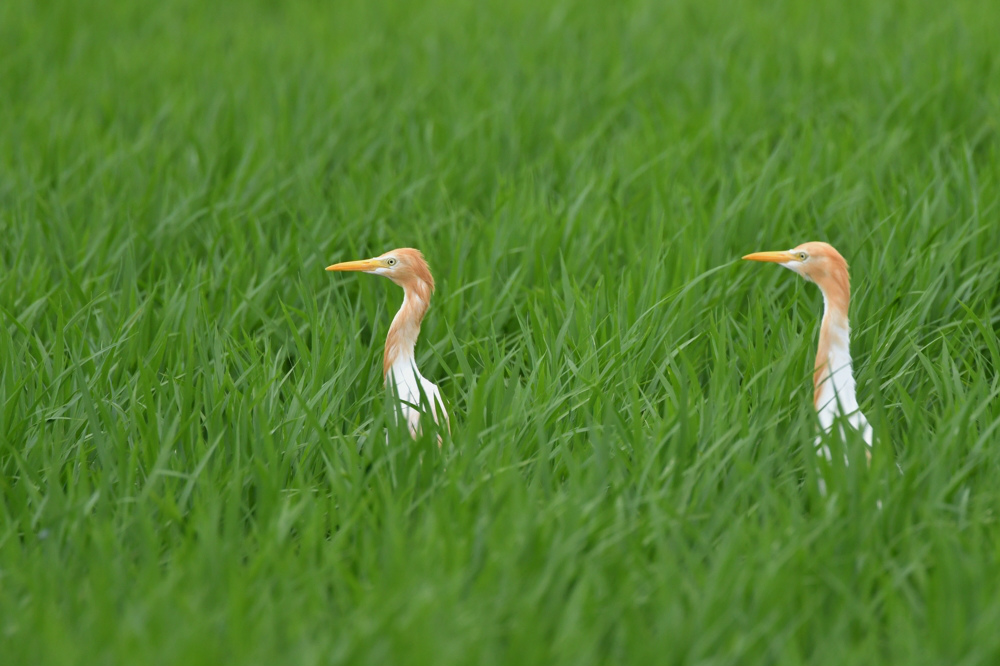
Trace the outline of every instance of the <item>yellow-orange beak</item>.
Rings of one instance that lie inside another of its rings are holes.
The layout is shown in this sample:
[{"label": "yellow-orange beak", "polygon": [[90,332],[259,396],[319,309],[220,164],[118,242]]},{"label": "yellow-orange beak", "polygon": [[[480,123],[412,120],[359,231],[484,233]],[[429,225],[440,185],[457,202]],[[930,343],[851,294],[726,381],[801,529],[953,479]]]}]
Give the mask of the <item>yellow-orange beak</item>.
[{"label": "yellow-orange beak", "polygon": [[371,271],[384,266],[378,259],[365,259],[367,260],[352,261],[339,263],[327,267],[325,271]]},{"label": "yellow-orange beak", "polygon": [[785,263],[796,259],[789,251],[769,251],[767,252],[759,252],[746,255],[741,258],[744,260],[778,263]]}]

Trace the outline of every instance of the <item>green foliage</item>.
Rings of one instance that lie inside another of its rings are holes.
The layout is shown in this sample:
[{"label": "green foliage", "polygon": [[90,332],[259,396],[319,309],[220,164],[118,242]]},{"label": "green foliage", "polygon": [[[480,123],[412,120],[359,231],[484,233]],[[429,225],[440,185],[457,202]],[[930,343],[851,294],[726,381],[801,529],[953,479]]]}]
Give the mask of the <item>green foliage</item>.
[{"label": "green foliage", "polygon": [[[1000,345],[1000,148],[1000,10],[977,0],[732,3],[715,0],[392,2],[6,1],[0,6],[0,664],[604,664],[994,664],[1000,661]],[[805,240],[829,240],[853,264],[853,341],[860,398],[879,439],[870,470],[855,440],[846,443],[854,464],[828,469],[830,496],[818,495],[810,375],[821,302],[819,291],[783,270],[736,261],[748,251],[789,248]],[[441,452],[432,439],[386,442],[380,347],[401,293],[386,280],[326,274],[323,266],[401,246],[422,248],[439,282],[417,351],[424,373],[440,385],[454,417]]]}]

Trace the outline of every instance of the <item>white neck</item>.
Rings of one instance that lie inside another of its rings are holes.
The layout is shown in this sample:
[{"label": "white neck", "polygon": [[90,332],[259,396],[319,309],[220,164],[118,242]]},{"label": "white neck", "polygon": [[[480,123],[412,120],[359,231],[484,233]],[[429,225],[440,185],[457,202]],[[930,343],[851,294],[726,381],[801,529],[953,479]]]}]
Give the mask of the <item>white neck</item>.
[{"label": "white neck", "polygon": [[429,303],[419,292],[404,288],[404,299],[390,326],[386,341],[384,357],[384,375],[388,375],[391,369],[402,367],[415,367],[415,346],[419,335],[422,318],[428,307]]},{"label": "white neck", "polygon": [[[403,360],[413,360],[415,355],[415,347],[420,331],[420,322],[414,321],[409,305],[410,295],[404,292],[404,297],[400,308],[395,315],[390,325],[390,333],[387,339],[387,344],[391,342],[394,346],[396,361]],[[412,300],[420,301],[415,296]]]},{"label": "white neck", "polygon": [[850,351],[850,329],[847,313],[841,308],[832,305],[824,292],[824,311],[815,366],[814,382],[815,388],[814,400],[816,409],[822,413],[826,410],[842,411],[846,414],[857,410],[856,389]]}]

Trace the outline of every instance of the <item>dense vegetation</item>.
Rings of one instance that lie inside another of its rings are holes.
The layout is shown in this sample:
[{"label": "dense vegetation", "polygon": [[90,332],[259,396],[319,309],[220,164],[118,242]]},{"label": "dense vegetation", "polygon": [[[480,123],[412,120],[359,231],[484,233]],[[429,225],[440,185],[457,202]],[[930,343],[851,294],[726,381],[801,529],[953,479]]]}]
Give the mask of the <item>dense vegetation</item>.
[{"label": "dense vegetation", "polygon": [[[1000,662],[1000,410],[999,9],[978,0],[731,3],[718,0],[395,2],[7,0],[0,9],[0,664],[865,664],[994,664]],[[780,269],[737,261],[745,252],[787,248],[807,240],[828,240],[851,261],[855,293],[851,309],[859,397],[879,440],[868,470],[855,437],[844,442],[854,465],[821,467],[812,451],[811,367],[822,300],[817,288]],[[325,274],[328,262],[369,257],[401,245],[423,249],[439,285],[417,349],[424,374],[440,384],[455,421],[440,453],[432,438],[386,441],[380,346],[402,293],[385,279]],[[818,495],[817,473],[828,476],[830,496]]]}]

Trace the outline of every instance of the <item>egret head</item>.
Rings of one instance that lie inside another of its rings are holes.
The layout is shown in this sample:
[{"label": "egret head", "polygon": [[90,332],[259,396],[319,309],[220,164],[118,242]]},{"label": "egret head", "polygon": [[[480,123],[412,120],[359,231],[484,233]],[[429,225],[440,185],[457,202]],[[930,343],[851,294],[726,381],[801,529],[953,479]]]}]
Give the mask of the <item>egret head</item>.
[{"label": "egret head", "polygon": [[811,282],[815,282],[821,286],[831,280],[838,281],[843,277],[847,277],[847,262],[832,245],[818,241],[813,241],[788,250],[780,250],[776,252],[755,252],[742,257],[749,261],[766,261],[784,266],[789,270],[794,271]]},{"label": "egret head", "polygon": [[807,280],[817,283],[824,292],[839,291],[849,295],[848,263],[835,248],[824,242],[806,242],[790,250],[751,253],[742,258],[746,260],[777,263],[795,272]]},{"label": "egret head", "polygon": [[432,293],[434,289],[434,280],[427,263],[420,251],[410,248],[399,248],[370,259],[338,263],[327,267],[326,271],[356,271],[385,276],[405,289],[410,288],[421,288]]}]

